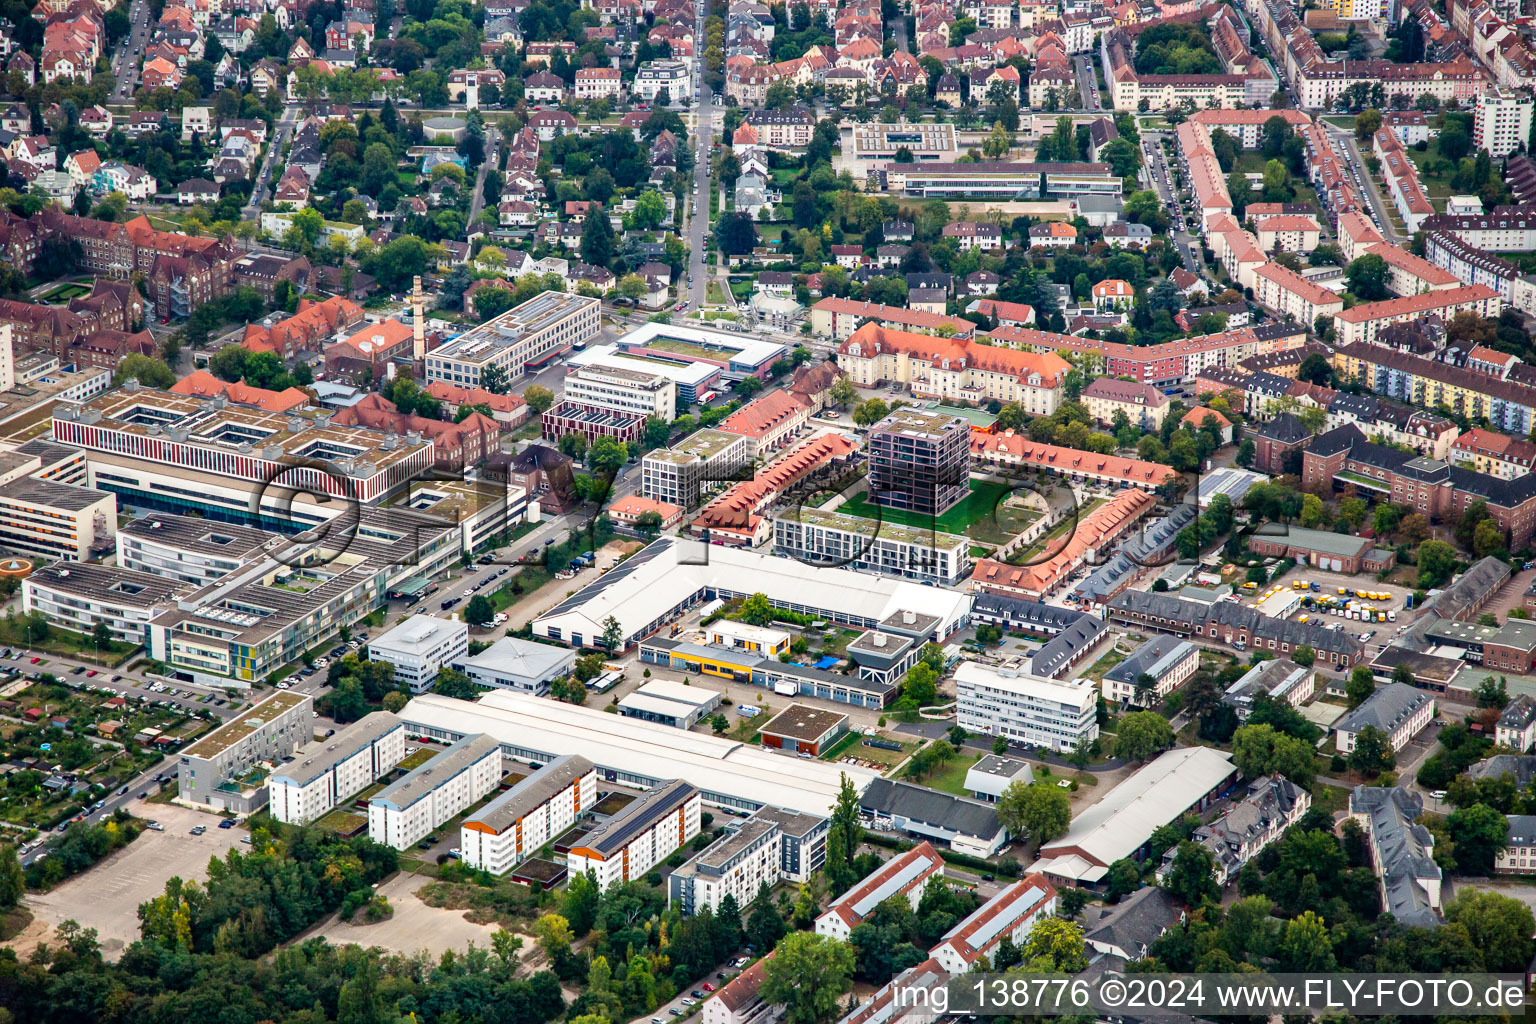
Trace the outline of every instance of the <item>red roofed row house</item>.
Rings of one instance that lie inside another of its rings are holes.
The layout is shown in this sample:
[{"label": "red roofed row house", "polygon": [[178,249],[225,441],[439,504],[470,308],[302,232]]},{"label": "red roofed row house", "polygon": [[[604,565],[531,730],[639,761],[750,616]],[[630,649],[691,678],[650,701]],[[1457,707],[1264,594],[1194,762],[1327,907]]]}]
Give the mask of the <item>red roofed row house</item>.
[{"label": "red roofed row house", "polygon": [[1107,558],[1116,544],[1157,502],[1146,490],[1130,489],[1118,494],[1108,502],[1096,508],[1079,522],[1068,538],[1053,551],[1047,546],[1050,557],[1022,567],[986,558],[978,560],[969,581],[971,589],[982,592],[1040,602],[1045,600],[1088,560]]},{"label": "red roofed row house", "polygon": [[755,547],[765,542],[772,533],[772,520],[758,513],[783,495],[790,487],[834,470],[850,461],[858,451],[858,442],[840,433],[828,433],[804,440],[773,462],[760,469],[752,480],[737,483],[704,506],[689,528],[692,533],[707,537],[710,542],[733,546]]},{"label": "red roofed row house", "polygon": [[1180,476],[1170,466],[1036,442],[1008,430],[1002,434],[973,434],[971,441],[972,460],[1008,467],[1034,467],[1056,473],[1068,479],[1087,479],[1123,487],[1135,487],[1151,490],[1174,484]]}]

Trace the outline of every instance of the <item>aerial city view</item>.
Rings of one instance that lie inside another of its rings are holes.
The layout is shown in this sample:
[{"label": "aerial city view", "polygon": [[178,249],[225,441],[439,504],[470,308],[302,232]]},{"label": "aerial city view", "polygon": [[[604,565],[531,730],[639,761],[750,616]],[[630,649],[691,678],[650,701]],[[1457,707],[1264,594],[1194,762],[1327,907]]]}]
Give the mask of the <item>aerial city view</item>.
[{"label": "aerial city view", "polygon": [[[1505,0],[125,0],[11,0],[0,17],[0,1024],[967,1024],[1030,1013],[1086,1024],[1281,1020],[1281,1011],[1110,1001],[1139,979],[1501,976],[1523,997],[1536,950],[1536,5]],[[1090,1002],[952,1004],[969,977],[1056,980]],[[1386,1011],[1328,1002],[1333,1021]]]}]

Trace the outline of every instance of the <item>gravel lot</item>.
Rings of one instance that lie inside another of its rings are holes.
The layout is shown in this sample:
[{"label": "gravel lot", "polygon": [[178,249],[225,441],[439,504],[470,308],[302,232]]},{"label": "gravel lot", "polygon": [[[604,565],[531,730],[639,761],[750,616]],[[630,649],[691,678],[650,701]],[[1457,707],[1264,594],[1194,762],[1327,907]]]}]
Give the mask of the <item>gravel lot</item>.
[{"label": "gravel lot", "polygon": [[[166,882],[174,876],[201,882],[207,878],[209,858],[223,855],[247,834],[243,828],[219,829],[216,816],[169,804],[152,804],[136,800],[127,805],[133,814],[165,824],[165,832],[147,830],[133,842],[107,860],[45,894],[26,897],[26,903],[48,930],[68,919],[97,930],[104,956],[114,960],[139,934],[138,905],[163,892]],[[206,825],[209,831],[198,837],[187,833],[196,824]]]}]

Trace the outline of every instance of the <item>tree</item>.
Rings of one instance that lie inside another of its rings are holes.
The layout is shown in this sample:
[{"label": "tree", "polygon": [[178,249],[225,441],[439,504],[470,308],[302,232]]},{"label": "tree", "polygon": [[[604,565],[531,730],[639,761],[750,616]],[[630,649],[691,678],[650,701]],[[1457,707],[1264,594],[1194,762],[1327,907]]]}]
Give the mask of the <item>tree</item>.
[{"label": "tree", "polygon": [[120,360],[114,378],[114,387],[129,379],[135,379],[144,387],[158,389],[167,389],[176,383],[177,376],[163,360],[138,353],[133,353]]},{"label": "tree", "polygon": [[1085,969],[1088,964],[1082,930],[1078,925],[1058,917],[1039,920],[1031,930],[1020,950],[1023,966],[1030,972],[1061,974],[1075,974]]},{"label": "tree", "polygon": [[470,598],[465,610],[465,617],[467,621],[475,625],[484,626],[488,625],[494,620],[495,610],[489,599],[484,594],[477,594]]},{"label": "tree", "polygon": [[1371,252],[1358,257],[1350,263],[1345,273],[1350,292],[1360,301],[1367,302],[1385,299],[1390,294],[1387,285],[1390,269],[1384,258]]},{"label": "tree", "polygon": [[1369,140],[1382,125],[1382,116],[1379,110],[1369,108],[1362,111],[1356,115],[1354,124],[1357,140],[1364,142]]},{"label": "tree", "polygon": [[725,255],[744,255],[751,252],[757,243],[757,230],[750,215],[743,211],[723,214],[717,222],[715,238],[716,246]]},{"label": "tree", "polygon": [[1481,875],[1492,875],[1496,855],[1504,849],[1508,840],[1509,825],[1506,817],[1488,805],[1481,803],[1454,811],[1446,818],[1446,826],[1453,843],[1458,870],[1466,874]]},{"label": "tree", "polygon": [[527,388],[523,394],[523,398],[532,413],[541,414],[549,409],[554,404],[554,394],[547,388],[536,384]]},{"label": "tree", "polygon": [[745,935],[748,941],[759,951],[773,949],[788,930],[784,919],[775,906],[768,885],[761,881],[753,899],[746,908],[747,920]]},{"label": "tree", "polygon": [[[1417,582],[1418,588],[1426,590],[1440,586],[1449,581],[1456,565],[1456,553],[1452,546],[1442,541],[1426,540],[1418,546],[1418,573]],[[1404,520],[1404,528],[1406,532],[1408,520]]]},{"label": "tree", "polygon": [[1174,734],[1168,720],[1154,711],[1140,711],[1124,716],[1118,723],[1115,736],[1115,755],[1128,762],[1138,762],[1145,761],[1174,745]]},{"label": "tree", "polygon": [[466,674],[456,669],[445,666],[439,670],[433,684],[433,693],[465,700],[474,699],[478,694],[478,690]]},{"label": "tree", "polygon": [[1363,665],[1352,668],[1346,687],[1346,696],[1350,709],[1357,707],[1373,694],[1376,688],[1373,672],[1369,667]]},{"label": "tree", "polygon": [[1322,918],[1311,910],[1307,910],[1287,923],[1275,952],[1283,970],[1293,972],[1329,972],[1335,970],[1337,966],[1328,929]]},{"label": "tree", "polygon": [[828,936],[807,932],[795,932],[784,937],[775,948],[774,956],[764,961],[760,995],[766,1002],[785,1006],[788,1024],[820,1024],[837,1016],[841,1007],[841,998],[851,987],[855,958],[853,947],[846,942]]},{"label": "tree", "polygon": [[1178,851],[1163,884],[1169,892],[1193,908],[1208,900],[1215,901],[1220,897],[1220,887],[1215,881],[1212,856],[1205,847],[1189,840],[1179,843]]},{"label": "tree", "polygon": [[1257,778],[1278,772],[1300,785],[1307,785],[1312,777],[1314,748],[1306,741],[1280,732],[1268,724],[1249,724],[1238,728],[1232,735],[1233,761],[1248,778]]},{"label": "tree", "polygon": [[1026,836],[1038,846],[1065,833],[1070,825],[1070,802],[1065,792],[1053,785],[1025,783],[1021,778],[1010,783],[998,798],[997,809],[999,821],[1016,836]]},{"label": "tree", "polygon": [[852,381],[847,376],[839,376],[829,390],[828,395],[829,400],[834,406],[845,407],[851,402],[857,399],[858,393]]},{"label": "tree", "polygon": [[1236,457],[1237,464],[1241,467],[1251,469],[1256,456],[1256,444],[1252,439],[1244,438],[1239,445]]},{"label": "tree", "polygon": [[1396,764],[1394,752],[1387,734],[1377,727],[1366,725],[1356,735],[1348,760],[1350,767],[1364,775],[1372,778],[1393,768]]},{"label": "tree", "polygon": [[1482,969],[1497,972],[1523,972],[1536,949],[1536,941],[1531,938],[1536,932],[1536,921],[1529,906],[1521,900],[1499,893],[1480,890],[1469,886],[1459,888],[1456,897],[1445,909],[1448,922],[1466,928],[1472,947],[1482,954]]},{"label": "tree", "polygon": [[658,535],[663,526],[663,520],[660,514],[654,511],[646,511],[637,517],[634,525],[635,531],[648,540],[653,539]]},{"label": "tree", "polygon": [[25,890],[26,883],[25,874],[17,856],[17,848],[13,843],[0,847],[0,909],[8,910],[17,906]]},{"label": "tree", "polygon": [[532,925],[531,933],[552,963],[556,963],[569,951],[574,938],[573,932],[566,918],[556,913],[547,913],[538,918]]},{"label": "tree", "polygon": [[580,244],[581,257],[587,262],[596,266],[605,267],[612,261],[615,245],[615,237],[611,222],[605,212],[597,211],[585,219]]},{"label": "tree", "polygon": [[1309,646],[1303,645],[1297,647],[1292,653],[1292,661],[1299,666],[1305,668],[1309,668],[1313,666],[1316,660],[1316,653],[1315,649]]},{"label": "tree", "polygon": [[616,617],[610,614],[603,621],[603,630],[598,644],[611,655],[622,648],[624,641],[623,629]]},{"label": "tree", "polygon": [[881,399],[877,397],[865,400],[855,407],[852,413],[853,420],[859,427],[867,429],[882,420],[889,412],[889,406]]}]

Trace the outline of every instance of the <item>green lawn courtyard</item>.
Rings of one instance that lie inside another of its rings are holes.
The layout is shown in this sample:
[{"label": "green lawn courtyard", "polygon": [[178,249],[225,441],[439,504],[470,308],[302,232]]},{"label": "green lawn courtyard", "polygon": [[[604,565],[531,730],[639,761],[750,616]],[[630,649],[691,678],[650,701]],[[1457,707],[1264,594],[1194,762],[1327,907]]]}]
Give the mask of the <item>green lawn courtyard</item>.
[{"label": "green lawn courtyard", "polygon": [[1039,517],[1039,510],[1014,507],[1003,503],[1011,489],[1008,484],[995,481],[970,480],[970,494],[938,517],[877,506],[869,501],[867,492],[854,496],[837,510],[842,513],[894,524],[966,536],[983,544],[994,545],[1005,543]]}]

